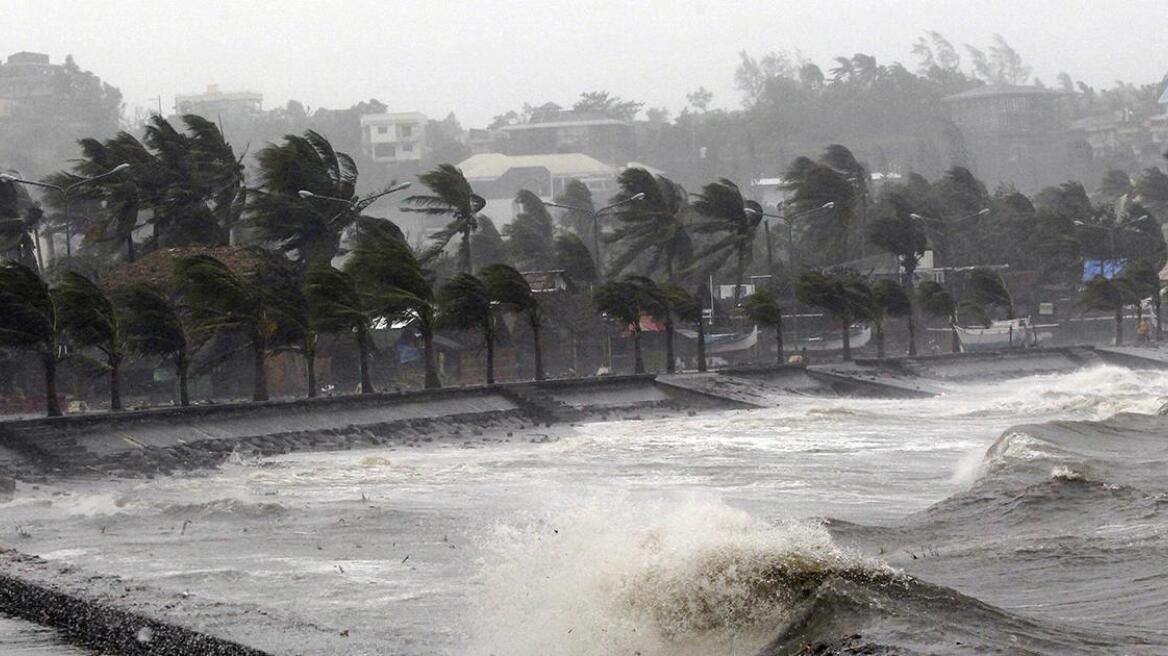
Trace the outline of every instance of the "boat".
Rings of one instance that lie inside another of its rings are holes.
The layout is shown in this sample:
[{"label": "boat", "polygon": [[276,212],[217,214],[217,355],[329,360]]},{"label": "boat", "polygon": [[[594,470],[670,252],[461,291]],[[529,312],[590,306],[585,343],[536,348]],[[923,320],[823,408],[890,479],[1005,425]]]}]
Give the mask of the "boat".
[{"label": "boat", "polygon": [[962,352],[991,351],[1012,348],[1024,348],[1038,346],[1043,339],[1050,339],[1050,332],[1041,332],[1040,329],[1048,326],[1035,326],[1029,317],[1008,320],[993,321],[989,327],[980,326],[968,327],[953,325],[953,330],[957,333]]},{"label": "boat", "polygon": [[[749,333],[705,334],[706,353],[711,355],[731,353],[751,349],[758,344],[760,332],[756,324]],[[837,351],[843,348],[842,336],[837,330],[828,333],[804,339],[789,340],[785,344],[785,351],[796,352],[804,349],[808,351]],[[871,340],[871,329],[867,326],[852,326],[850,330],[850,345],[854,350],[864,346]],[[697,336],[696,330],[678,329],[677,333],[686,338],[696,340]]]}]

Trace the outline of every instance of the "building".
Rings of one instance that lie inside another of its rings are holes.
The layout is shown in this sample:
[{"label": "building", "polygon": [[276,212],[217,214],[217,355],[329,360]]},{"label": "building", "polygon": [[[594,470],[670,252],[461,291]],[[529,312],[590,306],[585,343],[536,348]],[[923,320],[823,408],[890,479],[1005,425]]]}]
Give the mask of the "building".
[{"label": "building", "polygon": [[514,200],[519,190],[526,189],[549,201],[563,192],[569,180],[578,179],[588,187],[597,201],[605,201],[617,192],[616,178],[620,170],[582,153],[565,153],[515,156],[498,153],[475,154],[458,165],[476,193],[488,200],[483,212],[494,220],[499,228],[510,222],[516,214]]},{"label": "building", "polygon": [[381,163],[415,162],[423,159],[426,149],[426,130],[427,118],[424,114],[416,112],[396,113],[370,114],[360,117],[363,150],[376,162]]},{"label": "building", "polygon": [[547,103],[534,111],[527,123],[505,126],[498,130],[504,135],[507,155],[533,155],[551,153],[581,153],[608,163],[628,162],[635,154],[635,137],[632,123],[608,117],[602,114],[563,109],[553,103]]},{"label": "building", "polygon": [[62,66],[50,64],[50,55],[23,51],[8,56],[6,61],[0,65],[0,113],[7,114],[3,109],[24,99],[54,95],[53,79],[54,74]]},{"label": "building", "polygon": [[177,115],[195,114],[210,119],[233,117],[244,117],[262,113],[262,94],[252,91],[234,91],[224,92],[215,84],[211,84],[203,94],[177,95],[175,99],[175,111]]},{"label": "building", "polygon": [[1065,169],[1068,140],[1066,132],[1070,95],[1064,92],[1032,86],[985,85],[942,99],[949,109],[951,120],[961,131],[972,161],[971,169],[991,187],[1001,182],[1012,182],[1031,191],[1058,182],[1056,173]]}]

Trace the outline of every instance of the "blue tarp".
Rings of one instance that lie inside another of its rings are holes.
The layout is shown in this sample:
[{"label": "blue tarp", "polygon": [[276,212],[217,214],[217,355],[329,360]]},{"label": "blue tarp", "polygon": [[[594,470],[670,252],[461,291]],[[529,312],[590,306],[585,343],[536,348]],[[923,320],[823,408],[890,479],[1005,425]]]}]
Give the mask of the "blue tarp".
[{"label": "blue tarp", "polygon": [[1118,259],[1114,260],[1086,260],[1083,265],[1082,281],[1087,282],[1101,275],[1108,279],[1112,279],[1123,272],[1125,260]]}]

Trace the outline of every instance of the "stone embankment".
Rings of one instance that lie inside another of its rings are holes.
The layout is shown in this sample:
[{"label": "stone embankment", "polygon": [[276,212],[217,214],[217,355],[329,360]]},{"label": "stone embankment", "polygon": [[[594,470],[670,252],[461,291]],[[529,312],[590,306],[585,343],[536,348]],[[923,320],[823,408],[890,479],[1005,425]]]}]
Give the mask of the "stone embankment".
[{"label": "stone embankment", "polygon": [[[342,449],[371,446],[416,446],[436,440],[475,441],[521,431],[536,424],[551,425],[723,409],[773,407],[791,395],[831,395],[915,398],[941,394],[943,382],[1067,371],[1104,360],[1092,348],[1082,347],[857,361],[853,363],[727,368],[719,372],[605,377],[242,404],[207,405],[0,422],[0,498],[12,492],[12,478],[34,479],[46,476],[139,476],[212,466],[235,454],[268,456],[296,451]],[[1140,358],[1126,353],[1112,356],[1130,365]],[[1149,361],[1149,366],[1168,363]]]}]

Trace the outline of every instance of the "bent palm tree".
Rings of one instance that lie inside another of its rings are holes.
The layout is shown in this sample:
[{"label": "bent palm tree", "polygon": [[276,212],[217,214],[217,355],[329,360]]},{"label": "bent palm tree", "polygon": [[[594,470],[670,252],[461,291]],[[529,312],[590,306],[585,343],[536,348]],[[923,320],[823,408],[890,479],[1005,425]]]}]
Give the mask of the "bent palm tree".
[{"label": "bent palm tree", "polygon": [[251,272],[237,272],[213,256],[200,254],[177,259],[174,264],[175,272],[184,296],[196,319],[197,331],[207,335],[236,332],[245,337],[253,353],[253,401],[267,401],[269,397],[265,365],[267,358],[278,344],[277,339],[285,313],[281,291],[278,285],[273,285],[266,264],[262,262]]},{"label": "bent palm tree", "polygon": [[782,310],[773,292],[769,289],[764,288],[756,291],[744,299],[742,306],[750,320],[756,323],[775,329],[777,353],[777,364],[782,365],[784,361],[784,346],[782,332]]},{"label": "bent palm tree", "polygon": [[938,283],[934,281],[925,281],[916,288],[916,302],[923,312],[929,315],[946,320],[949,324],[951,329],[951,351],[955,353],[960,352],[960,342],[956,327],[956,317],[957,303],[949,293]]},{"label": "bent palm tree", "polygon": [[353,334],[358,350],[361,394],[374,393],[369,365],[370,347],[370,333],[378,317],[379,309],[369,302],[370,296],[359,291],[354,276],[346,270],[338,270],[330,266],[312,266],[306,273],[305,291],[310,311],[318,328],[323,331]]},{"label": "bent palm tree", "polygon": [[179,404],[184,407],[190,404],[188,384],[191,355],[197,346],[193,325],[187,312],[160,288],[144,283],[136,283],[120,289],[115,294],[116,302],[124,309],[126,340],[129,350],[141,356],[172,358],[175,366],[178,385]]},{"label": "bent palm tree", "polygon": [[1123,309],[1133,298],[1124,281],[1120,280],[1111,280],[1098,275],[1088,282],[1075,302],[1076,307],[1085,310],[1092,310],[1109,311],[1114,313],[1115,328],[1114,333],[1114,345],[1119,346],[1123,344]]},{"label": "bent palm tree", "polygon": [[359,293],[365,297],[364,303],[381,318],[409,318],[416,322],[423,344],[426,389],[440,387],[433,340],[435,316],[433,289],[425,271],[410,248],[401,237],[401,232],[390,222],[382,221],[363,228],[351,257],[346,263],[345,272],[353,278]]},{"label": "bent palm tree", "polygon": [[44,370],[46,409],[48,417],[60,416],[61,412],[56,389],[56,367],[65,355],[61,342],[63,327],[58,311],[59,303],[45,282],[33,269],[15,262],[0,264],[0,346],[36,352],[39,356]]},{"label": "bent palm tree", "polygon": [[452,219],[445,227],[431,237],[433,244],[420,258],[424,264],[436,258],[456,235],[461,236],[460,256],[462,272],[469,274],[472,268],[471,237],[478,227],[477,213],[486,205],[485,199],[475,193],[461,171],[451,164],[442,164],[434,169],[420,175],[418,180],[433,193],[428,195],[413,195],[404,199],[404,211],[421,213],[433,216],[448,216]]},{"label": "bent palm tree", "polygon": [[486,351],[486,385],[494,385],[494,350],[495,328],[491,308],[491,301],[486,287],[480,279],[470,274],[460,273],[452,277],[440,288],[438,296],[439,316],[438,324],[442,326],[467,330],[477,329],[481,331]]},{"label": "bent palm tree", "polygon": [[832,319],[840,324],[843,347],[843,357],[845,361],[851,361],[851,350],[849,329],[852,322],[859,319],[867,319],[871,310],[871,291],[856,272],[847,269],[826,273],[813,271],[802,274],[798,280],[796,287],[796,294],[800,302],[825,309]]},{"label": "bent palm tree", "polygon": [[[912,304],[903,287],[888,279],[881,279],[872,285],[872,312],[870,320],[876,334],[877,357],[881,359],[885,358],[885,339],[884,322],[887,317],[896,317],[909,316],[911,321]],[[910,331],[910,340],[914,333]],[[909,355],[915,355],[915,351]]]},{"label": "bent palm tree", "polygon": [[110,396],[110,410],[114,412],[123,410],[120,389],[120,367],[126,351],[126,334],[124,316],[102,289],[85,276],[74,272],[65,272],[56,290],[61,320],[67,335],[73,343],[83,347],[95,348],[103,354],[105,360],[100,365],[109,372]]},{"label": "bent palm tree", "polygon": [[868,238],[872,244],[895,256],[900,264],[901,282],[905,298],[909,299],[910,306],[906,314],[909,344],[908,355],[913,356],[917,355],[916,338],[916,323],[912,313],[911,302],[914,291],[914,277],[915,271],[928,246],[926,234],[919,223],[912,215],[912,210],[906,197],[901,194],[889,193],[882,199],[883,205],[889,213],[877,219],[870,224]]},{"label": "bent palm tree", "polygon": [[[617,275],[643,256],[647,256],[642,269],[645,273],[664,271],[667,280],[673,282],[677,268],[689,261],[692,255],[692,243],[685,220],[685,214],[689,208],[685,191],[680,185],[663,176],[654,176],[644,169],[628,168],[619,175],[618,180],[621,190],[613,199],[614,204],[621,203],[622,207],[616,215],[619,222],[614,232],[604,240],[623,245],[623,249],[606,270],[609,275]],[[635,200],[639,193],[643,196]]]},{"label": "bent palm tree", "polygon": [[532,334],[534,357],[534,375],[536,380],[544,380],[541,335],[541,315],[540,306],[527,281],[519,271],[505,264],[492,264],[480,270],[479,277],[483,282],[491,300],[504,310],[522,314],[526,317]]},{"label": "bent palm tree", "polygon": [[735,281],[734,302],[737,306],[745,271],[752,258],[757,230],[763,218],[761,206],[754,202],[744,200],[738,187],[728,179],[723,178],[717,182],[705,185],[694,203],[695,209],[707,219],[696,224],[694,230],[701,233],[726,233],[723,237],[695,254],[698,259],[711,258],[710,264],[705,267],[711,271],[718,269],[731,257],[735,259],[734,271]]}]

